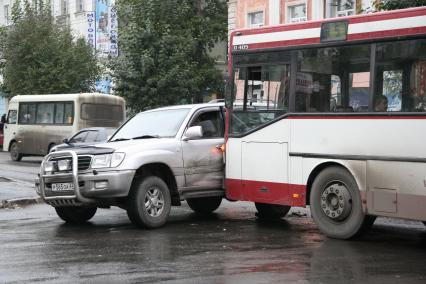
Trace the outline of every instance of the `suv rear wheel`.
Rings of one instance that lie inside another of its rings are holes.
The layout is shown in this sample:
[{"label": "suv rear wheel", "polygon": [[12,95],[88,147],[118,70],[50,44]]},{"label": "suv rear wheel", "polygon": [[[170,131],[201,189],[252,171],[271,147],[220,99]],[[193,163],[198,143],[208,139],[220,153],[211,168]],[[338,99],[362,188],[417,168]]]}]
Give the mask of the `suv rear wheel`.
[{"label": "suv rear wheel", "polygon": [[55,207],[56,212],[59,217],[63,220],[68,223],[75,224],[81,224],[91,219],[95,214],[97,210],[97,207]]},{"label": "suv rear wheel", "polygon": [[187,199],[187,202],[189,206],[194,212],[202,214],[207,214],[211,213],[217,209],[220,205],[222,200],[222,196],[215,196],[213,197],[195,198]]},{"label": "suv rear wheel", "polygon": [[155,228],[163,226],[167,222],[171,207],[171,198],[169,189],[166,183],[160,178],[156,176],[149,176],[133,183],[128,199],[128,206],[127,213],[129,218],[134,225],[147,228]]}]

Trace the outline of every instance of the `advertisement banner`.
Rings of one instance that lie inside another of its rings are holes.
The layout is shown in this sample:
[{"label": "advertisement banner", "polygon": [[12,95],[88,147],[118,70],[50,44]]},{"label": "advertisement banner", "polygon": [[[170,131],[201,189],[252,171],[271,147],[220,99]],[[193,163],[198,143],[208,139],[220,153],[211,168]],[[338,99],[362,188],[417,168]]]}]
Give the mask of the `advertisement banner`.
[{"label": "advertisement banner", "polygon": [[95,12],[87,12],[86,16],[87,18],[87,30],[86,39],[88,44],[95,50],[95,35],[96,31],[95,26]]},{"label": "advertisement banner", "polygon": [[110,39],[109,54],[112,56],[118,56],[118,27],[117,14],[115,6],[111,6],[110,9],[109,16],[110,14]]},{"label": "advertisement banner", "polygon": [[110,44],[109,35],[109,12],[109,0],[96,0],[96,48],[99,53],[99,56],[105,56],[109,54],[109,42]]}]

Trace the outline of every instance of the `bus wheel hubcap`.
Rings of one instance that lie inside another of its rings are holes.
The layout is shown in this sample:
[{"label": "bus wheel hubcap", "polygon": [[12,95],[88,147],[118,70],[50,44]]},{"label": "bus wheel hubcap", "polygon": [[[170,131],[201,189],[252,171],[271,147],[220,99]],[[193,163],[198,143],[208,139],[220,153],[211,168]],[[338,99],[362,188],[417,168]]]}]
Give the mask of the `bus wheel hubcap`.
[{"label": "bus wheel hubcap", "polygon": [[328,217],[334,220],[339,221],[346,219],[349,215],[351,211],[352,207],[352,201],[350,193],[348,189],[344,183],[335,181],[329,184],[324,190],[321,195],[321,208],[324,214]]}]

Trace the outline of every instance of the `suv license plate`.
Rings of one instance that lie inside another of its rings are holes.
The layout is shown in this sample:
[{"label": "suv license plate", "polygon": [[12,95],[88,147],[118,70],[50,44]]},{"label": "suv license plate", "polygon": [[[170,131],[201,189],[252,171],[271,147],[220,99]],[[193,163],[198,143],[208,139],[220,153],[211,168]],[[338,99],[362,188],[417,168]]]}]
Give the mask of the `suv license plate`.
[{"label": "suv license plate", "polygon": [[74,189],[74,184],[72,183],[52,183],[51,191],[52,190],[54,192],[71,191],[75,190]]}]

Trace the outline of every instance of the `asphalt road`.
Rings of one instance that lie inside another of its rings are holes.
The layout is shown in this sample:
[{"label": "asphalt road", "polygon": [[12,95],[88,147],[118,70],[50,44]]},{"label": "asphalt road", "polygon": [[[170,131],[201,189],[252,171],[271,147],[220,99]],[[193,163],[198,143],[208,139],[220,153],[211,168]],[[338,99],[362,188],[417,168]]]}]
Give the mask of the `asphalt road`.
[{"label": "asphalt road", "polygon": [[29,182],[33,184],[42,160],[42,157],[25,157],[19,162],[15,162],[11,160],[8,152],[4,152],[0,150],[0,176],[6,178]]},{"label": "asphalt road", "polygon": [[276,222],[261,222],[256,219],[254,206],[249,203],[236,203],[224,202],[217,213],[208,218],[195,215],[186,205],[173,208],[169,221],[165,227],[154,230],[140,230],[130,223],[125,212],[117,208],[100,210],[87,225],[74,226],[66,225],[57,217],[53,209],[46,205],[34,205],[22,209],[0,210],[0,283],[20,283],[25,282],[60,283],[82,282],[95,283],[157,283],[380,283],[426,283],[426,274],[424,260],[426,256],[426,230],[422,223],[378,218],[370,233],[357,241],[342,241],[330,239],[323,236],[309,217],[292,215]]},{"label": "asphalt road", "polygon": [[[173,208],[170,219],[165,227],[155,230],[143,230],[135,228],[128,219],[125,211],[117,208],[99,210],[95,217],[86,225],[70,226],[63,223],[56,215],[54,209],[46,205],[36,205],[15,209],[0,209],[0,283],[14,283],[31,282],[54,283],[86,282],[93,283],[141,283],[340,283],[426,283],[426,274],[424,262],[426,258],[426,227],[420,222],[392,219],[378,218],[371,231],[360,239],[353,241],[342,241],[329,239],[320,233],[310,217],[301,214],[309,211],[296,209],[292,215],[274,222],[261,222],[255,216],[255,209],[252,204],[241,202],[234,203],[224,202],[215,214],[208,218],[196,216],[186,205]],[[42,158],[24,158],[22,162],[11,162],[7,153],[0,153],[0,176],[26,182],[33,182]]]}]

